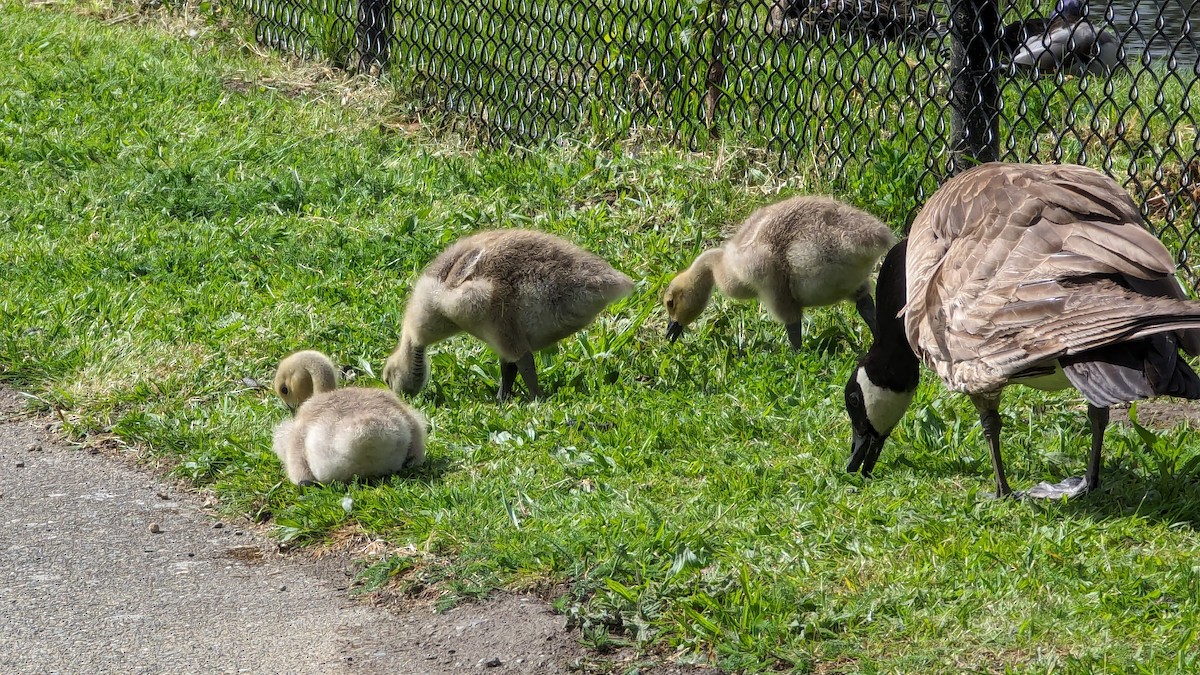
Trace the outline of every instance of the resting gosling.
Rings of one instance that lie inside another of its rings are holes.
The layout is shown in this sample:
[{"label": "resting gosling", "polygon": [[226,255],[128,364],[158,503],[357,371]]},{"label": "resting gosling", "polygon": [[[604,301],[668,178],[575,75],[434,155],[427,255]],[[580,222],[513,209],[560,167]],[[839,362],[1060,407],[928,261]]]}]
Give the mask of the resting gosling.
[{"label": "resting gosling", "polygon": [[275,430],[273,450],[283,462],[289,479],[298,485],[383,476],[423,463],[425,455],[426,422],[420,414],[387,390],[355,387],[336,390],[336,370],[329,358],[317,351],[301,351],[288,356],[279,364],[274,381],[275,391],[293,413],[293,418],[280,423]]},{"label": "resting gosling", "polygon": [[460,240],[444,251],[423,271],[408,302],[398,346],[387,360],[382,376],[394,391],[414,395],[427,383],[429,371],[426,348],[464,330],[484,342],[499,355],[501,380],[497,399],[502,402],[511,396],[516,374],[520,373],[532,398],[541,397],[532,353],[547,347],[589,325],[607,305],[632,293],[634,282],[599,257],[562,238],[537,231],[510,229],[480,232]]},{"label": "resting gosling", "polygon": [[725,246],[706,251],[671,281],[662,299],[670,319],[666,335],[673,343],[707,306],[714,284],[726,295],[736,299],[760,298],[774,317],[785,324],[792,348],[801,348],[803,308],[829,305],[853,298],[860,314],[874,334],[876,323],[869,276],[878,259],[897,241],[890,228],[872,215],[828,197],[799,196],[754,210]]},{"label": "resting gosling", "polygon": [[1109,177],[1087,167],[992,163],[973,168],[948,181],[936,192],[914,222],[908,240],[896,246],[885,259],[877,282],[881,323],[876,339],[845,385],[845,405],[854,431],[849,471],[870,475],[885,441],[909,405],[919,381],[918,362],[934,369],[949,389],[968,394],[977,409],[990,452],[998,496],[1013,495],[1005,475],[1000,446],[1001,418],[998,412],[1002,388],[1013,383],[1048,390],[1076,387],[1087,400],[1092,444],[1086,474],[1054,484],[1042,483],[1025,494],[1040,498],[1074,497],[1099,486],[1103,438],[1112,404],[1166,395],[1200,399],[1200,380],[1179,352],[1200,353],[1200,302],[1189,301],[1176,278],[1173,256],[1143,225],[1142,216],[1126,191]]}]

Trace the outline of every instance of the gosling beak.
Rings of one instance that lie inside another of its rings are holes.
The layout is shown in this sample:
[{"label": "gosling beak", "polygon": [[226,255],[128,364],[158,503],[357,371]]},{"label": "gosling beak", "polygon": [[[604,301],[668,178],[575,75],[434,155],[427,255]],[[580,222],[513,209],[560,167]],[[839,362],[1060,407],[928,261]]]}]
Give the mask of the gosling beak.
[{"label": "gosling beak", "polygon": [[683,332],[684,328],[679,322],[673,320],[669,322],[666,332],[666,338],[672,343],[676,342],[676,341]]},{"label": "gosling beak", "polygon": [[872,429],[864,433],[856,429],[853,431],[852,451],[849,463],[846,471],[852,473],[861,471],[863,477],[871,477],[874,467],[887,438],[878,434]]},{"label": "gosling beak", "polygon": [[293,406],[289,404],[287,406],[292,417],[295,417],[297,413],[297,407]]}]

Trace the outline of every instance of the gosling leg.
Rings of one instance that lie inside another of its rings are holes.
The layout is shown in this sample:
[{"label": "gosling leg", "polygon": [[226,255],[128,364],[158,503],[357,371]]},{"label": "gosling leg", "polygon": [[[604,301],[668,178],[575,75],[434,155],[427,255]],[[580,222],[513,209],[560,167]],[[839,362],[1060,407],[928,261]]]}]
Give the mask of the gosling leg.
[{"label": "gosling leg", "polygon": [[1101,458],[1104,434],[1110,419],[1110,412],[1108,407],[1099,407],[1088,404],[1088,415],[1092,436],[1088,465],[1084,477],[1069,477],[1056,484],[1042,482],[1030,489],[1026,495],[1032,498],[1049,499],[1073,498],[1087,493],[1097,488],[1100,482]]},{"label": "gosling leg", "polygon": [[538,382],[534,357],[532,353],[526,353],[515,365],[526,385],[531,400],[541,398],[541,393]]},{"label": "gosling leg", "polygon": [[1007,481],[1003,464],[1000,445],[1000,437],[1003,424],[998,411],[999,397],[971,397],[979,413],[981,425],[988,443],[994,474],[997,498],[1004,498],[1012,496],[1013,492]]},{"label": "gosling leg", "polygon": [[513,385],[518,371],[518,365],[515,363],[507,362],[502,359],[500,363],[500,368],[501,378],[499,390],[497,396],[497,402],[502,403],[511,397]]},{"label": "gosling leg", "polygon": [[787,333],[792,349],[797,351],[801,350],[803,344],[802,339],[802,320],[798,320],[792,323],[786,324]]},{"label": "gosling leg", "polygon": [[878,326],[877,321],[875,304],[871,296],[871,289],[869,283],[864,283],[856,292],[855,298],[856,308],[858,312],[868,327],[874,337],[877,333]]}]

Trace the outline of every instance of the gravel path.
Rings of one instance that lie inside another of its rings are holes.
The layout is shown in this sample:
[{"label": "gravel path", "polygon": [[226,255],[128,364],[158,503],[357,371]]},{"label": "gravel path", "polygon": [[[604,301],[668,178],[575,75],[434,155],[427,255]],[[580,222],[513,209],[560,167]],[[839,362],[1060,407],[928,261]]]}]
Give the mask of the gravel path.
[{"label": "gravel path", "polygon": [[78,672],[217,672],[294,673],[371,672],[443,674],[470,672],[566,673],[577,667],[586,654],[542,600],[514,595],[436,615],[426,610],[400,614],[354,602],[347,597],[348,573],[341,563],[321,563],[280,555],[272,543],[233,524],[218,525],[203,509],[197,496],[118,461],[61,445],[48,438],[46,421],[24,415],[20,396],[0,388],[0,673]]}]

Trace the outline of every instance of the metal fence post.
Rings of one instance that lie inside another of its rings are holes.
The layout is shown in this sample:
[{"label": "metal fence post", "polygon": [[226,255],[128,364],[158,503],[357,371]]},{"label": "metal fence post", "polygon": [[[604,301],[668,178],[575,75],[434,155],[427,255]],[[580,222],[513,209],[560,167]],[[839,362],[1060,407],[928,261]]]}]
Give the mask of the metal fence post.
[{"label": "metal fence post", "polygon": [[951,30],[952,50],[950,104],[952,112],[951,173],[955,174],[979,163],[994,161],[999,157],[999,114],[1000,100],[998,59],[994,55],[998,36],[999,14],[997,0],[954,0],[951,12]]},{"label": "metal fence post", "polygon": [[392,0],[359,0],[355,30],[355,45],[359,60],[358,67],[360,71],[369,72],[375,67],[382,68],[386,66],[389,58],[389,48],[393,33]]},{"label": "metal fence post", "polygon": [[717,0],[713,4],[711,49],[710,58],[705,77],[705,87],[704,108],[705,124],[709,131],[710,137],[715,139],[721,135],[717,122],[718,107],[725,81],[725,36],[728,19],[726,4],[726,0]]}]

